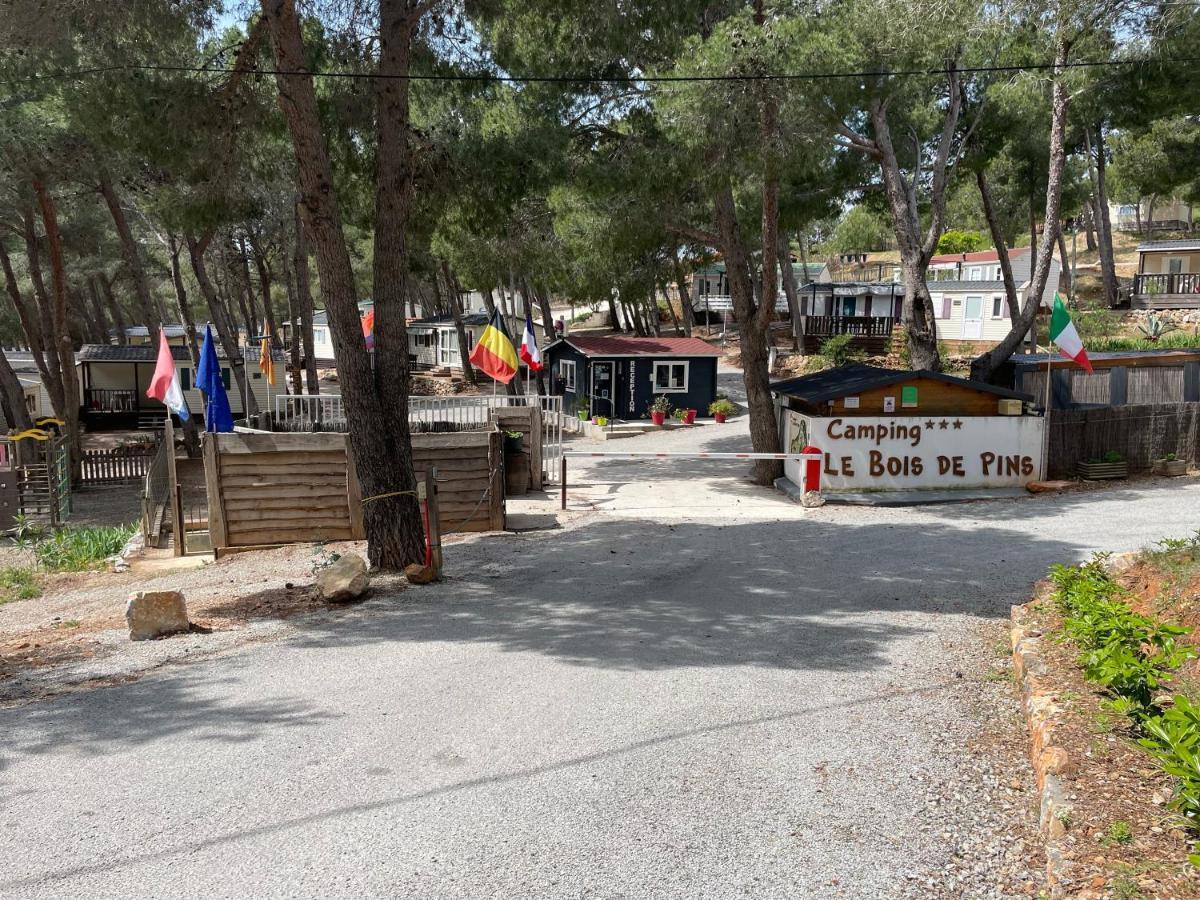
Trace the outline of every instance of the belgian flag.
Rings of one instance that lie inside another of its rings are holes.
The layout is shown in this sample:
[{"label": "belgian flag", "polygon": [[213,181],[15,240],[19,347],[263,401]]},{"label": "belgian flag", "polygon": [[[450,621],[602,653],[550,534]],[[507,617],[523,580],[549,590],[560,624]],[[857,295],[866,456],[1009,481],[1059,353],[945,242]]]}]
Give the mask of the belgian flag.
[{"label": "belgian flag", "polygon": [[495,310],[489,323],[483,332],[477,344],[470,354],[469,359],[473,365],[498,382],[507,384],[515,377],[519,364],[517,353],[507,331],[500,310]]}]

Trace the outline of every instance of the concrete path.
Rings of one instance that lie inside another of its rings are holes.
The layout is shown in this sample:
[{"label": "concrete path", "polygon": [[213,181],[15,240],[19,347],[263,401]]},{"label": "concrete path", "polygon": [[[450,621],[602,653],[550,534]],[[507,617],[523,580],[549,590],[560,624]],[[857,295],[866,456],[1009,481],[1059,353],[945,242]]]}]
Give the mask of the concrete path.
[{"label": "concrete path", "polygon": [[[606,897],[755,896],[768,897],[999,896],[1034,888],[1027,855],[1028,796],[1007,763],[982,742],[988,719],[1015,728],[1009,686],[987,675],[1002,662],[1005,617],[1049,564],[1188,533],[1199,525],[1200,486],[1193,481],[1046,498],[909,509],[826,508],[801,514],[732,474],[705,473],[705,514],[659,522],[639,513],[638,486],[616,470],[598,469],[630,506],[581,516],[566,530],[485,539],[447,549],[448,582],[370,601],[343,614],[295,622],[293,637],[191,665],[172,666],[132,683],[0,712],[0,896],[7,897]],[[690,432],[723,441],[741,425]],[[742,497],[779,516],[735,512]],[[670,473],[669,482],[696,484],[695,475]]]}]

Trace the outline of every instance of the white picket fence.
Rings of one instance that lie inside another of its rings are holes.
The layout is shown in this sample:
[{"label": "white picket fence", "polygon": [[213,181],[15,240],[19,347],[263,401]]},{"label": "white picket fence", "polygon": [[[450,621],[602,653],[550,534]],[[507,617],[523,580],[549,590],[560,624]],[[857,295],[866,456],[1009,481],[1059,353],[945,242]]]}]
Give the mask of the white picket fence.
[{"label": "white picket fence", "polygon": [[[474,426],[487,426],[492,409],[539,405],[542,411],[543,433],[543,462],[551,480],[557,480],[562,451],[564,429],[577,421],[573,416],[568,421],[563,412],[561,395],[474,395],[409,397],[409,422],[414,431],[461,430]],[[280,395],[275,398],[276,406],[275,429],[281,431],[346,431],[346,421],[341,395],[321,394],[317,395]]]}]

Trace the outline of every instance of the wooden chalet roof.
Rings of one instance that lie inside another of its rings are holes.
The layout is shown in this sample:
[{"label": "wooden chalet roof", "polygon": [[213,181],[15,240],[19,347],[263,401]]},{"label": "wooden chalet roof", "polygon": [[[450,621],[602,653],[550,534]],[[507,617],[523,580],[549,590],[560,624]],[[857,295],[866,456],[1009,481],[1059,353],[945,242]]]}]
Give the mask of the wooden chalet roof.
[{"label": "wooden chalet roof", "polygon": [[566,343],[586,356],[611,357],[642,356],[720,356],[722,351],[699,338],[677,337],[595,336],[580,336],[572,335],[553,342],[547,349]]},{"label": "wooden chalet roof", "polygon": [[846,396],[858,395],[870,390],[916,379],[928,379],[956,386],[963,389],[992,394],[999,397],[1031,401],[1033,396],[992,385],[927,370],[893,370],[861,364],[852,364],[778,382],[771,385],[772,392],[816,404],[820,404]]}]

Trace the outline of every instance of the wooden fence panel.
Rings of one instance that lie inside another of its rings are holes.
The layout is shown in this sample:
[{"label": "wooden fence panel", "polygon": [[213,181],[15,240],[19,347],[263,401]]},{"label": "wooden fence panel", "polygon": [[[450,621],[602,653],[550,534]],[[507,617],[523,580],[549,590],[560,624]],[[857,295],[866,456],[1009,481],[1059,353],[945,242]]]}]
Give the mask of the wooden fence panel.
[{"label": "wooden fence panel", "polygon": [[83,484],[120,483],[144,479],[158,448],[152,444],[144,447],[120,448],[101,450],[84,450],[82,476]]},{"label": "wooden fence panel", "polygon": [[[349,437],[343,433],[205,434],[204,457],[210,534],[217,554],[241,548],[297,542],[364,539],[361,490],[352,466],[348,466]],[[429,464],[437,467],[443,532],[500,530],[504,528],[502,434],[492,431],[413,435],[414,469],[419,482]]]},{"label": "wooden fence panel", "polygon": [[1050,450],[1048,468],[1050,478],[1073,477],[1078,462],[1101,457],[1112,450],[1128,460],[1130,472],[1144,472],[1151,468],[1153,461],[1170,453],[1187,460],[1192,467],[1200,467],[1200,403],[1191,402],[1054,411],[1050,419]]}]

